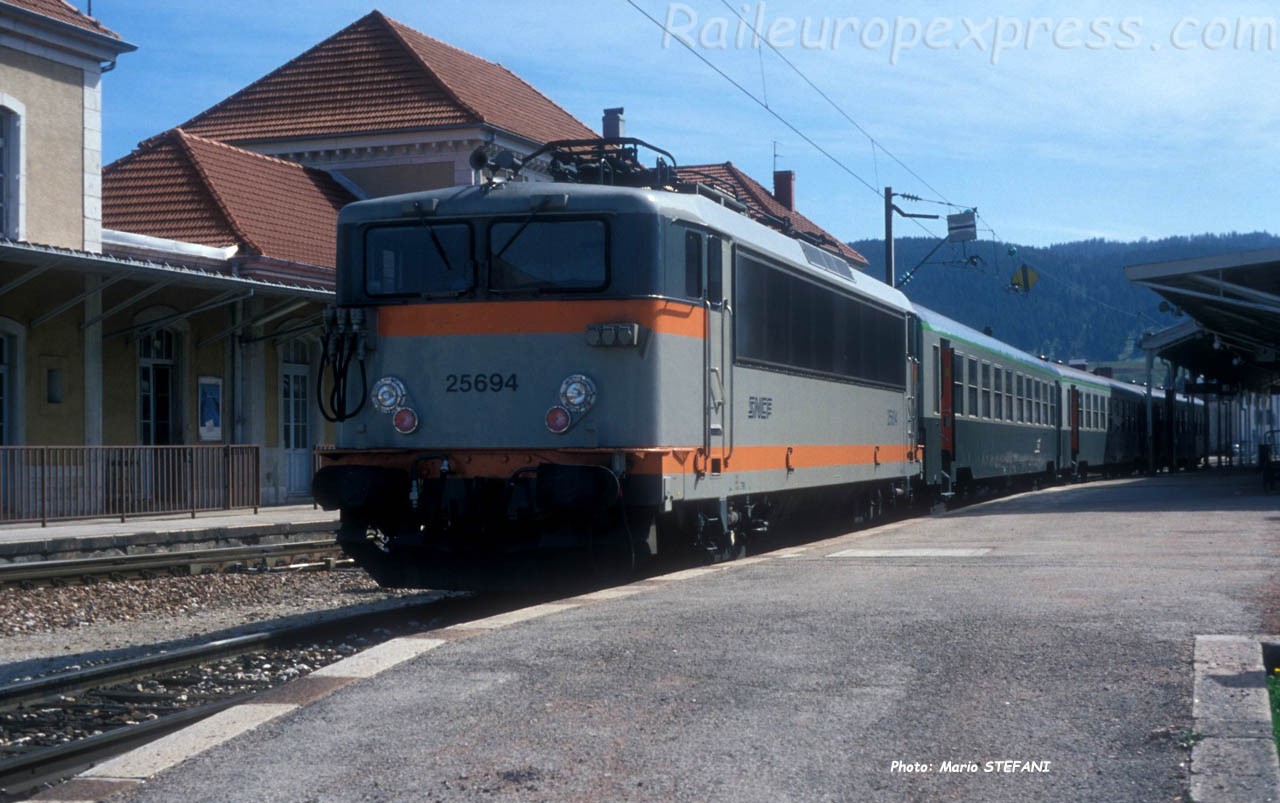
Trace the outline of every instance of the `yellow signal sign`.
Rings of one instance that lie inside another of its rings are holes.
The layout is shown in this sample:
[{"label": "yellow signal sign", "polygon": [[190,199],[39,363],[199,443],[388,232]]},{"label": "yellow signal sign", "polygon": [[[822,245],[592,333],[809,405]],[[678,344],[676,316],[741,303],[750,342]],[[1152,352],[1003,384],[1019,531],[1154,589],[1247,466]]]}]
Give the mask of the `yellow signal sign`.
[{"label": "yellow signal sign", "polygon": [[1028,265],[1024,263],[1016,270],[1011,278],[1010,283],[1012,288],[1023,291],[1028,291],[1035,285],[1039,278],[1037,272]]}]

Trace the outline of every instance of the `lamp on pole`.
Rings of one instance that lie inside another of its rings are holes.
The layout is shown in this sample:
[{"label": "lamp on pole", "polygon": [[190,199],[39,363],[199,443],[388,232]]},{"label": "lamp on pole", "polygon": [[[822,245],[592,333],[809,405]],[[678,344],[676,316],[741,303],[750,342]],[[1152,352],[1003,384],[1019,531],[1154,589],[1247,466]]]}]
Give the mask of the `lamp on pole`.
[{"label": "lamp on pole", "polygon": [[912,201],[922,201],[919,196],[907,194],[897,194],[893,192],[892,187],[886,187],[884,191],[885,217],[885,283],[890,287],[895,287],[895,250],[893,230],[893,217],[894,213],[910,219],[929,219],[934,220],[941,219],[939,215],[907,213],[896,205],[892,200],[896,197]]}]

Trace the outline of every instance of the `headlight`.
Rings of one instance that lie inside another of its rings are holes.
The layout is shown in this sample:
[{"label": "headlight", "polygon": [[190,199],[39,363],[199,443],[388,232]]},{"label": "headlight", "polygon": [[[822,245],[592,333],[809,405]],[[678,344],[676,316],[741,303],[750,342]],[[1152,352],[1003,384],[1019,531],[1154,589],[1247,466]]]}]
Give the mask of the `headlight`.
[{"label": "headlight", "polygon": [[565,379],[561,386],[559,396],[562,405],[571,412],[580,413],[589,410],[594,403],[596,395],[596,388],[593,381],[585,375],[575,374]]},{"label": "headlight", "polygon": [[390,413],[403,405],[406,397],[406,390],[402,381],[394,377],[383,377],[374,383],[371,395],[371,399],[376,409],[382,413]]}]

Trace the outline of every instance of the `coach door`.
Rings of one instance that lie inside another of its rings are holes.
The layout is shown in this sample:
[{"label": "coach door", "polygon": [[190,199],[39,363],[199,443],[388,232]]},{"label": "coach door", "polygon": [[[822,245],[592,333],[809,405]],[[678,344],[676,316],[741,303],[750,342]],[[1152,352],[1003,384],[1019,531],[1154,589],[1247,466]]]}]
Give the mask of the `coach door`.
[{"label": "coach door", "polygon": [[1080,391],[1073,385],[1069,391],[1069,414],[1070,436],[1070,457],[1072,465],[1076,463],[1080,450],[1080,420],[1081,416],[1080,403]]},{"label": "coach door", "polygon": [[725,268],[727,251],[723,240],[718,236],[696,234],[701,244],[705,240],[704,278],[706,321],[704,353],[706,372],[704,447],[708,460],[707,471],[714,475],[726,470],[731,451],[731,382],[730,371],[732,355],[731,336],[732,328],[732,310],[726,300],[729,296],[728,278],[732,273]]},{"label": "coach door", "polygon": [[948,340],[941,340],[939,365],[940,417],[940,442],[942,471],[944,475],[944,489],[949,492],[952,484],[952,466],[955,455],[954,378],[955,352]]}]

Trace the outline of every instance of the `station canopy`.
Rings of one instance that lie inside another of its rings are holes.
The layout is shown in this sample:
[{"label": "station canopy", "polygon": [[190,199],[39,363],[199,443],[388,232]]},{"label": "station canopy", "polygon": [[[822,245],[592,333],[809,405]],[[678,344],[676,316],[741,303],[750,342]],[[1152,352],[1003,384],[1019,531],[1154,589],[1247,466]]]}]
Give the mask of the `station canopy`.
[{"label": "station canopy", "polygon": [[1246,390],[1280,390],[1280,263],[1280,248],[1225,255],[1128,266],[1124,270],[1130,282],[1153,289],[1188,319],[1166,330],[1145,336],[1141,346],[1211,382]]}]

